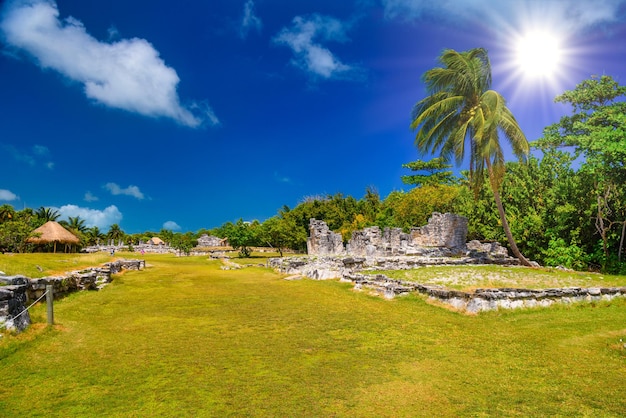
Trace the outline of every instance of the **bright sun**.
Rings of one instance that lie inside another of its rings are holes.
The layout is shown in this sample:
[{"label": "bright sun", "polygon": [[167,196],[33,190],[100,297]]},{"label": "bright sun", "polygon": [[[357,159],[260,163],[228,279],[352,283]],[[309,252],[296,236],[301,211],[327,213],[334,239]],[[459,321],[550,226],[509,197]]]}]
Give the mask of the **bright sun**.
[{"label": "bright sun", "polygon": [[558,38],[549,32],[536,31],[527,33],[518,39],[516,46],[516,66],[525,76],[533,78],[545,78],[550,79],[554,78],[559,69],[562,57],[562,50]]}]

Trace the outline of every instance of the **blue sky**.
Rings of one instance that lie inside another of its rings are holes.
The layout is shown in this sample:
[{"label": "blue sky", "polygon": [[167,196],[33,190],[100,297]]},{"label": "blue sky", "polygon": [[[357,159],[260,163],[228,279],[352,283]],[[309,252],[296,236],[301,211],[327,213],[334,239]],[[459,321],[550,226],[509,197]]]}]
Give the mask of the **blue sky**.
[{"label": "blue sky", "polygon": [[[295,1],[271,0],[142,1],[27,0],[3,2],[0,18],[0,165],[0,201],[21,208],[54,207],[66,216],[81,216],[88,224],[105,230],[114,222],[130,233],[164,228],[185,231],[218,226],[227,221],[266,219],[284,205],[293,207],[306,196],[342,193],[360,198],[368,185],[376,188],[383,197],[401,188],[402,163],[432,157],[417,155],[409,125],[412,106],[425,96],[421,75],[437,64],[436,58],[444,48],[463,50],[486,47],[492,61],[493,87],[503,94],[530,142],[539,137],[544,126],[557,121],[565,109],[553,103],[553,97],[592,75],[608,74],[626,84],[626,0],[516,0],[443,0],[436,2],[412,0]],[[519,41],[535,33],[543,46],[554,40],[559,45],[544,58],[541,70],[533,73],[520,57]],[[553,71],[548,73],[546,61],[559,55]]]}]

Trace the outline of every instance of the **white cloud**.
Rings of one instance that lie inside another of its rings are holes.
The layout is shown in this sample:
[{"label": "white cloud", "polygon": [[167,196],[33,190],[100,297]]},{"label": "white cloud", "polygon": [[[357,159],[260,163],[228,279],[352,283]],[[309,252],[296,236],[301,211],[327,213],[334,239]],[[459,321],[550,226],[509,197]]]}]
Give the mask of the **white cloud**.
[{"label": "white cloud", "polygon": [[84,200],[88,202],[98,201],[99,199],[98,197],[94,195],[89,191],[87,191],[84,196]]},{"label": "white cloud", "polygon": [[120,223],[123,217],[121,213],[116,206],[112,205],[102,210],[98,210],[89,208],[85,208],[70,204],[57,208],[52,208],[59,211],[61,219],[65,219],[78,216],[85,221],[85,225],[88,227],[96,226],[102,229],[106,228],[113,224]]},{"label": "white cloud", "polygon": [[0,201],[12,201],[18,199],[17,195],[16,195],[12,192],[6,189],[0,189]]},{"label": "white cloud", "polygon": [[134,197],[140,200],[144,199],[144,195],[137,186],[131,185],[125,188],[121,188],[120,186],[115,183],[108,183],[103,187],[107,190],[113,195],[125,195]]},{"label": "white cloud", "polygon": [[[70,17],[60,21],[57,5],[53,0],[14,1],[5,11],[0,27],[8,44],[33,56],[42,68],[52,68],[70,79],[83,84],[86,96],[102,104],[152,117],[167,117],[189,127],[198,127],[206,120],[205,115],[197,115],[181,104],[176,90],[179,78],[175,70],[167,66],[152,45],[146,40],[137,38],[127,39],[107,43],[99,41],[90,35],[80,20]],[[210,118],[208,123],[215,124]]]},{"label": "white cloud", "polygon": [[255,15],[254,6],[253,0],[248,0],[244,6],[244,10],[243,17],[241,21],[240,32],[240,36],[245,39],[250,31],[251,30],[255,30],[259,33],[262,27],[262,23],[259,17]]},{"label": "white cloud", "polygon": [[167,230],[174,231],[180,230],[181,228],[176,222],[172,221],[167,221],[165,222],[164,222],[162,227]]},{"label": "white cloud", "polygon": [[359,68],[342,63],[329,49],[319,43],[328,41],[347,42],[348,38],[346,34],[348,25],[335,18],[317,15],[306,18],[300,16],[294,17],[291,28],[284,28],[273,38],[273,42],[280,45],[285,45],[291,48],[295,56],[291,63],[316,77],[327,79],[334,78],[345,78],[356,77],[360,72]]},{"label": "white cloud", "polygon": [[391,19],[396,18],[407,20],[418,19],[423,16],[434,16],[438,18],[457,19],[467,19],[485,21],[490,25],[511,24],[516,21],[522,24],[535,21],[542,22],[553,22],[563,29],[570,31],[579,31],[598,24],[616,21],[618,12],[621,6],[626,4],[626,0],[567,0],[551,1],[539,0],[505,1],[483,0],[464,0],[461,8],[457,0],[439,0],[435,2],[429,2],[421,0],[382,0],[386,17]]}]

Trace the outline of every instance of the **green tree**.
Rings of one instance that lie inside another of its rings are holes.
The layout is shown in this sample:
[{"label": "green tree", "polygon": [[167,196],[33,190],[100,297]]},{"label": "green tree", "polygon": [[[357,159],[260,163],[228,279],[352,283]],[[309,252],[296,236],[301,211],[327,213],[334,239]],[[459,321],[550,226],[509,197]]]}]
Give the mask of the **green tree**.
[{"label": "green tree", "polygon": [[15,216],[15,212],[14,207],[8,204],[4,204],[0,206],[0,223],[6,222],[12,220]]},{"label": "green tree", "polygon": [[112,240],[117,243],[119,240],[123,240],[125,236],[125,234],[118,224],[112,224],[109,229],[109,230],[106,235],[106,239]]},{"label": "green tree", "polygon": [[425,172],[428,174],[421,174],[405,175],[401,177],[403,184],[412,185],[418,187],[425,185],[451,185],[456,183],[456,179],[451,171],[447,170],[453,166],[445,162],[447,161],[442,157],[437,157],[427,162],[420,160],[401,165],[403,167],[415,172]]},{"label": "green tree", "polygon": [[0,252],[4,253],[5,251],[17,252],[21,253],[27,251],[33,246],[25,241],[32,236],[32,227],[26,222],[20,219],[16,219],[11,221],[0,223]]},{"label": "green tree", "polygon": [[297,225],[295,219],[287,214],[286,217],[275,216],[262,223],[262,241],[267,245],[278,250],[282,258],[283,251],[288,248],[294,249],[301,248],[303,243],[306,245],[307,236],[305,231]]},{"label": "green tree", "polygon": [[76,235],[81,235],[87,232],[88,228],[85,223],[86,221],[78,216],[74,217],[68,217],[68,221],[60,221],[59,223]]},{"label": "green tree", "polygon": [[171,245],[173,241],[174,237],[174,235],[173,231],[162,228],[157,236],[160,238],[166,243]]},{"label": "green tree", "polygon": [[582,184],[586,183],[591,185],[593,224],[595,231],[599,236],[602,248],[601,262],[605,270],[613,257],[621,265],[626,232],[626,192],[623,186],[626,182],[626,104],[626,86],[622,86],[610,76],[592,77],[579,83],[574,90],[567,91],[557,97],[554,101],[569,104],[572,108],[572,114],[561,118],[559,122],[544,129],[544,136],[537,142],[537,146],[544,150],[566,147],[573,149],[574,158],[582,158],[582,163],[578,171]]},{"label": "green tree", "polygon": [[505,169],[504,153],[499,139],[500,133],[507,139],[515,155],[522,160],[529,153],[529,145],[515,118],[506,105],[504,98],[496,91],[491,89],[491,72],[490,63],[486,50],[479,48],[463,52],[451,50],[444,50],[438,61],[443,65],[427,71],[423,77],[429,95],[414,106],[410,128],[417,131],[415,143],[419,151],[423,154],[438,152],[448,162],[453,156],[459,165],[468,151],[470,158],[470,182],[472,189],[478,190],[484,181],[483,172],[487,172],[489,180],[504,231],[512,251],[523,265],[532,265],[519,251],[508,224],[499,191],[504,177]]},{"label": "green tree", "polygon": [[172,235],[170,242],[172,247],[182,253],[189,255],[192,248],[197,245],[197,240],[192,232],[188,232],[186,233],[176,233]]},{"label": "green tree", "polygon": [[85,234],[86,238],[86,244],[89,245],[98,245],[100,241],[101,240],[105,239],[105,236],[96,225],[92,227],[87,229]]},{"label": "green tree", "polygon": [[399,227],[408,232],[411,228],[425,225],[433,212],[452,212],[455,201],[459,192],[459,188],[455,186],[440,185],[440,186],[429,185],[415,188],[407,192],[395,191],[390,194],[381,205],[381,209],[377,221],[378,225],[384,227]]},{"label": "green tree", "polygon": [[242,257],[249,257],[251,253],[250,247],[254,246],[257,241],[257,230],[258,222],[255,223],[245,222],[241,218],[234,224],[231,223],[226,229],[226,235],[230,244],[235,250],[239,250],[239,255]]},{"label": "green tree", "polygon": [[43,224],[49,221],[56,221],[61,215],[58,210],[41,206],[35,211],[35,215],[41,220],[41,224]]}]

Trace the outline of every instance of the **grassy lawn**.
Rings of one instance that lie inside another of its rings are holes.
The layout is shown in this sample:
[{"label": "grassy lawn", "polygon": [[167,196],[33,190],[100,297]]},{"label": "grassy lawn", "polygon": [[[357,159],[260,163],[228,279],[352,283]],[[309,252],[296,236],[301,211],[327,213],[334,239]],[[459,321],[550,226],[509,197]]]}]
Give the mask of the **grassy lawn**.
[{"label": "grassy lawn", "polygon": [[626,351],[620,339],[626,340],[626,300],[593,304],[560,306],[546,309],[491,312],[469,317],[432,306],[416,295],[390,301],[352,290],[351,284],[337,281],[283,280],[281,276],[264,268],[221,271],[219,261],[210,261],[205,257],[177,258],[171,255],[145,255],[148,269],[123,273],[102,291],[76,293],[55,302],[55,328],[45,329],[45,306],[38,306],[32,316],[39,322],[20,335],[5,335],[0,341],[0,416],[339,416],[390,417],[413,416],[623,416],[626,406]]},{"label": "grassy lawn", "polygon": [[76,270],[87,267],[94,267],[113,260],[117,258],[138,258],[140,254],[130,253],[118,253],[114,258],[105,252],[99,252],[90,254],[70,253],[66,254],[60,253],[48,253],[0,254],[0,270],[8,275],[15,275],[20,274],[32,278],[36,278],[54,275]]},{"label": "grassy lawn", "polygon": [[448,288],[466,291],[481,288],[512,287],[534,289],[568,287],[626,287],[626,276],[617,276],[586,272],[561,271],[547,268],[537,269],[530,269],[516,266],[504,267],[489,265],[469,265],[467,266],[431,266],[408,270],[383,271],[367,272],[373,274],[382,273],[388,277],[417,283],[441,285]]}]

